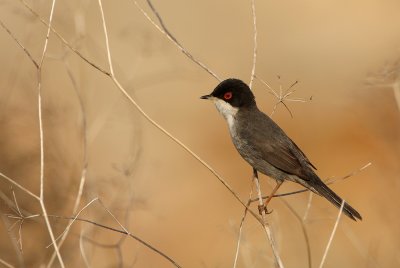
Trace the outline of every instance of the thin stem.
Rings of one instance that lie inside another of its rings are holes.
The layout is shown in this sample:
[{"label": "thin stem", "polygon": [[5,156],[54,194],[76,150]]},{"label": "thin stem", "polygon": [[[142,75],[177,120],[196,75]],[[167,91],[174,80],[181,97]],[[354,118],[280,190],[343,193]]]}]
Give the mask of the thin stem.
[{"label": "thin stem", "polygon": [[40,200],[40,197],[30,191],[18,183],[17,182],[6,175],[0,172],[0,177],[2,177],[9,182],[20,189],[21,190],[32,197],[38,201]]},{"label": "thin stem", "polygon": [[42,75],[42,68],[44,61],[46,55],[50,32],[51,32],[51,27],[55,6],[57,0],[53,0],[52,3],[49,19],[49,23],[47,28],[47,32],[40,61],[39,62],[37,70],[38,82],[38,116],[39,128],[40,150],[40,198],[39,202],[41,206],[45,222],[58,259],[62,268],[64,267],[63,261],[57,245],[55,242],[55,238],[48,218],[44,200],[44,138],[43,124],[42,109],[42,95],[41,97],[42,83],[41,79]]},{"label": "thin stem", "polygon": [[[81,96],[79,95],[78,86],[76,81],[73,75],[67,62],[65,62],[66,70],[69,77],[72,83],[73,87],[78,99],[81,111],[82,117],[82,129],[83,129],[82,133],[83,139],[82,137],[83,143],[82,145],[83,149],[83,165],[81,173],[79,186],[74,205],[72,215],[75,215],[79,207],[83,193],[84,186],[85,186],[87,170],[88,165],[87,154],[87,131],[86,114],[84,105]],[[58,248],[61,249],[69,233],[69,229],[65,232],[64,232],[58,244]],[[53,253],[47,265],[48,268],[51,267],[56,257],[55,251]],[[69,225],[72,220],[68,223]]]},{"label": "thin stem", "polygon": [[90,268],[89,260],[88,260],[84,247],[83,242],[84,238],[83,233],[84,232],[82,229],[79,237],[79,246],[81,254],[82,257],[86,267],[89,268]]},{"label": "thin stem", "polygon": [[319,267],[320,268],[322,268],[324,264],[332,242],[338,226],[343,210],[345,202],[345,200],[342,200],[342,203],[337,217],[336,220],[335,224],[332,231],[327,245],[320,264]]},{"label": "thin stem", "polygon": [[14,266],[0,258],[0,264],[1,264],[8,268],[12,268],[16,267]]},{"label": "thin stem", "polygon": [[[70,220],[70,221],[65,229],[56,239],[56,241],[62,238],[66,232],[67,233],[70,229],[70,228],[72,225],[83,211],[93,203],[98,200],[99,200],[97,196],[96,198],[93,199],[80,210],[72,220]],[[53,243],[49,244],[51,245],[46,246],[46,248],[49,248]]]},{"label": "thin stem", "polygon": [[305,240],[307,255],[308,267],[311,268],[312,266],[312,260],[310,243],[308,234],[304,220],[300,217],[300,216],[286,200],[282,199],[281,200],[292,213],[296,218],[299,222],[302,228],[303,235]]},{"label": "thin stem", "polygon": [[39,64],[35,61],[30,53],[22,44],[14,35],[5,25],[0,19],[0,24],[6,31],[14,40],[23,50],[24,52],[35,66],[37,70],[39,68]]},{"label": "thin stem", "polygon": [[[247,203],[247,207],[245,209],[242,217],[240,222],[238,238],[237,244],[234,261],[233,268],[236,268],[237,266],[239,254],[240,246],[242,235],[245,218],[246,218],[248,210],[248,206],[250,205],[253,193],[253,188],[251,185],[251,189],[249,195],[249,199]],[[253,181],[251,183],[253,186]],[[253,179],[254,181],[254,178]]]},{"label": "thin stem", "polygon": [[253,35],[254,39],[253,50],[253,61],[252,65],[251,76],[249,84],[249,87],[252,88],[252,86],[255,76],[256,65],[257,57],[257,32],[256,15],[255,0],[252,0],[251,3],[252,8],[253,26]]},{"label": "thin stem", "polygon": [[[266,219],[266,213],[264,209],[261,209],[262,225],[267,236],[269,242],[272,249],[273,254],[275,258],[276,265],[280,268],[283,268],[284,266],[279,254],[273,234],[271,229]],[[258,198],[259,206],[263,208],[264,204],[262,197],[261,189],[258,176],[258,173],[256,169],[253,169],[253,175],[256,186],[256,190],[258,195]]]}]

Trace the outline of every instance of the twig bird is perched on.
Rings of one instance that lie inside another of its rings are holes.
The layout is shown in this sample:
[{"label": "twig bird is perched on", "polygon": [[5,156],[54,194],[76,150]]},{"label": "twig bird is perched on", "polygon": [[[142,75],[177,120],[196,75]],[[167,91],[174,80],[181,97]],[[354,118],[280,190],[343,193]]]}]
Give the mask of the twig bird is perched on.
[{"label": "twig bird is perched on", "polygon": [[[246,84],[240,80],[236,79],[227,79],[219,84],[212,93],[201,97],[203,99],[212,100],[227,122],[232,140],[236,148],[242,157],[256,170],[268,176],[273,178],[277,181],[277,185],[265,203],[268,203],[274,194],[285,180],[293,181],[302,185],[317,194],[324,197],[337,207],[340,208],[343,200],[329,188],[323,182],[314,171],[315,168],[305,155],[300,149],[271,118],[259,110],[256,104],[254,95]],[[360,214],[353,208],[349,204],[345,203],[342,211],[353,220],[362,219]]]}]

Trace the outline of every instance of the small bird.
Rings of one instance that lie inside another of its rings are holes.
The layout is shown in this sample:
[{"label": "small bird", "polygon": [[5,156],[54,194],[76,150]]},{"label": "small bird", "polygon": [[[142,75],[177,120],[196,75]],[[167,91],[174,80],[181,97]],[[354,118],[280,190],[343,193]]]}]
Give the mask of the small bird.
[{"label": "small bird", "polygon": [[[256,104],[254,95],[248,86],[242,81],[238,79],[228,79],[223,81],[214,89],[212,93],[201,97],[201,99],[207,99],[213,101],[217,109],[222,115],[227,123],[232,141],[240,155],[252,166],[254,171],[258,171],[276,180],[278,183],[265,203],[266,206],[275,193],[285,180],[298,183],[315,193],[325,198],[338,208],[342,206],[342,199],[327,186],[318,176],[314,171],[315,167],[301,150],[271,118],[259,110]],[[362,219],[361,215],[352,207],[348,204],[344,202],[343,212],[353,220]]]}]

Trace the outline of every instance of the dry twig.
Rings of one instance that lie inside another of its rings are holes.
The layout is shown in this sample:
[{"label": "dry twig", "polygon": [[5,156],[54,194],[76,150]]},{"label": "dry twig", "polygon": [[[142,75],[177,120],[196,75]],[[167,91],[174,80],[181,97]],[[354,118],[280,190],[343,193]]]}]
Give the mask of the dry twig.
[{"label": "dry twig", "polygon": [[[266,219],[266,212],[263,208],[261,211],[262,223],[262,225],[266,234],[273,252],[275,259],[276,264],[279,268],[284,267],[283,263],[280,257],[279,253],[273,234],[270,226]],[[258,174],[257,170],[254,169],[253,172],[254,180],[256,184],[256,189],[258,196],[259,207],[264,207],[264,202],[262,196],[261,189],[259,181]]]},{"label": "dry twig", "polygon": [[253,36],[254,40],[253,49],[253,60],[251,74],[249,85],[250,88],[252,88],[252,86],[255,76],[256,65],[257,57],[257,30],[256,17],[255,0],[252,0],[251,3],[252,10],[253,24]]},{"label": "dry twig", "polygon": [[335,224],[331,233],[331,235],[328,241],[328,243],[325,249],[325,251],[322,258],[321,262],[319,266],[319,268],[322,268],[324,264],[329,250],[335,234],[343,211],[344,203],[345,205],[345,200],[343,200],[337,217]]},{"label": "dry twig", "polygon": [[1,264],[8,268],[14,268],[14,266],[4,260],[0,258],[0,264]]},{"label": "dry twig", "polygon": [[[237,266],[240,248],[240,245],[242,237],[244,222],[246,218],[248,210],[248,207],[251,203],[251,201],[253,193],[253,187],[251,187],[249,195],[249,199],[244,210],[244,212],[240,222],[239,229],[238,239],[236,249],[234,261],[233,266],[233,268],[236,268]],[[251,185],[253,185],[253,181],[251,181]],[[254,178],[253,179],[254,181]]]}]

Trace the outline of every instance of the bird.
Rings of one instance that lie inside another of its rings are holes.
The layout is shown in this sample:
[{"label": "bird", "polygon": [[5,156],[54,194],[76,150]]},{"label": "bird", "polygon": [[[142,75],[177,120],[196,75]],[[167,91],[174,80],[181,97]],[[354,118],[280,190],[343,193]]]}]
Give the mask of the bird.
[{"label": "bird", "polygon": [[[219,83],[211,93],[200,97],[202,99],[211,100],[214,104],[227,123],[229,131],[233,144],[241,156],[245,160],[252,166],[255,173],[260,172],[265,175],[276,180],[277,184],[265,202],[265,208],[268,203],[284,181],[291,181],[299,184],[316,194],[325,198],[338,208],[341,208],[343,200],[325,184],[315,172],[316,168],[302,151],[274,121],[257,107],[254,95],[248,85],[239,79],[231,78]],[[346,202],[343,205],[343,213],[353,220],[362,220],[361,214]]]}]

